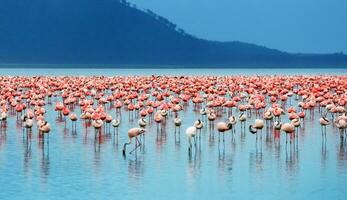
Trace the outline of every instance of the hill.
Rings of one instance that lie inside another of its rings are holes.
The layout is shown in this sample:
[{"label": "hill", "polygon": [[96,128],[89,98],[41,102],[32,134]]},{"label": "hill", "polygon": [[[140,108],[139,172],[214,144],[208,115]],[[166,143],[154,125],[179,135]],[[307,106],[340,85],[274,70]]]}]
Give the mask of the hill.
[{"label": "hill", "polygon": [[61,0],[57,1],[37,0],[1,0],[0,5],[0,63],[68,63],[127,64],[204,65],[237,66],[338,66],[347,64],[347,56],[342,54],[328,54],[324,55],[308,54],[292,54],[256,45],[239,42],[219,42],[200,39],[185,32],[163,17],[157,15],[150,10],[144,11],[140,10],[123,0]]}]

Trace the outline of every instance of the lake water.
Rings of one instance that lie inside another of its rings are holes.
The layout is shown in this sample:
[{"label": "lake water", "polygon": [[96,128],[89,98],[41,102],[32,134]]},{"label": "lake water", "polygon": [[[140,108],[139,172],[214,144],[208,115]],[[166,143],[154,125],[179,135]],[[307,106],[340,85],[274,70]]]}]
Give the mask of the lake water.
[{"label": "lake water", "polygon": [[[64,122],[58,121],[52,104],[46,106],[48,120],[52,126],[49,141],[44,147],[38,141],[36,128],[33,129],[33,137],[29,141],[23,135],[22,129],[16,121],[15,114],[8,116],[7,133],[0,133],[0,199],[128,199],[292,199],[347,199],[347,144],[341,141],[336,126],[327,126],[327,139],[324,143],[321,136],[321,128],[318,122],[320,115],[317,109],[312,114],[308,114],[303,125],[299,130],[299,138],[295,145],[285,143],[285,137],[281,137],[279,142],[274,140],[272,132],[263,130],[263,141],[258,141],[247,130],[242,133],[239,123],[236,129],[236,134],[233,139],[230,133],[226,134],[225,143],[218,143],[218,132],[210,132],[206,124],[196,148],[193,148],[192,155],[188,156],[188,144],[184,131],[201,115],[192,109],[191,103],[181,115],[183,122],[180,134],[175,135],[172,119],[170,115],[162,133],[158,132],[156,125],[151,123],[148,127],[144,145],[136,154],[123,157],[121,152],[123,143],[127,141],[127,132],[130,127],[137,126],[137,118],[129,122],[127,112],[123,110],[118,139],[112,134],[99,140],[94,140],[94,131],[91,126],[86,130],[81,121],[77,121],[77,134],[72,134],[70,121],[64,126]],[[120,75],[149,75],[153,74],[196,75],[206,74],[211,75],[286,74],[347,74],[347,69],[200,69],[44,69],[40,68],[20,69],[1,68],[0,75],[103,75],[107,76]],[[246,126],[254,121],[255,115],[247,121]],[[224,120],[218,117],[216,122]]]},{"label": "lake water", "polygon": [[[135,68],[100,68],[96,65],[90,65],[91,68],[84,68],[89,65],[79,65],[80,68],[70,68],[74,65],[51,65],[50,68],[46,68],[42,65],[0,65],[0,74],[5,75],[10,75],[14,76],[19,75],[44,75],[67,76],[65,75],[78,76],[83,75],[90,76],[94,75],[99,76],[133,75],[150,75],[154,74],[161,75],[213,75],[217,76],[232,75],[267,75],[276,74],[295,75],[328,74],[347,74],[347,67],[331,68],[246,68],[206,68],[166,68],[162,69],[158,68],[146,68],[146,69],[137,67]],[[54,68],[56,67],[71,67],[69,68]],[[9,68],[19,66],[21,68]]]}]

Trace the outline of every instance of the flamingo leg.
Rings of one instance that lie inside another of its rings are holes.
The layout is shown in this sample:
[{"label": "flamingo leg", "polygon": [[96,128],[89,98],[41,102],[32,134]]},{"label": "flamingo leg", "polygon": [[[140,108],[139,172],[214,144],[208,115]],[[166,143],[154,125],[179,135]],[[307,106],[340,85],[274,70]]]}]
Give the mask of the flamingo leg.
[{"label": "flamingo leg", "polygon": [[260,134],[260,138],[262,141],[262,128]]},{"label": "flamingo leg", "polygon": [[287,142],[288,134],[286,134],[286,144],[289,143]]},{"label": "flamingo leg", "polygon": [[139,141],[137,137],[136,138],[136,143],[135,148],[131,151],[130,152],[131,155],[132,153],[133,152],[139,147],[142,145],[140,141]]},{"label": "flamingo leg", "polygon": [[324,128],[325,136],[325,140],[327,138],[326,135],[326,125]]}]

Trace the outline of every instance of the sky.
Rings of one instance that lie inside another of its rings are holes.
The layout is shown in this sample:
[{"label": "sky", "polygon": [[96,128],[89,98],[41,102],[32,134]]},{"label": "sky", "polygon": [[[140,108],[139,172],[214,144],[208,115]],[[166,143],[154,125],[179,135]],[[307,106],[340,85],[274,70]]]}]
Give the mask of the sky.
[{"label": "sky", "polygon": [[150,9],[156,13],[165,17],[182,28],[187,32],[200,38],[221,41],[239,41],[257,44],[293,53],[325,53],[342,52],[347,53],[347,0],[128,0],[128,2],[135,3],[139,9]]}]

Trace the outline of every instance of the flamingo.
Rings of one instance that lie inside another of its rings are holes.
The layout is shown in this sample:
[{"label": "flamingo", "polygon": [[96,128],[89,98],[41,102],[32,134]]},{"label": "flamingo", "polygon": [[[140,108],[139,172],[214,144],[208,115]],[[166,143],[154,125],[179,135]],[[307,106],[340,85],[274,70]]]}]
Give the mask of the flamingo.
[{"label": "flamingo", "polygon": [[346,130],[347,126],[347,121],[346,117],[341,116],[339,117],[335,120],[335,124],[338,129],[339,129],[340,133],[340,138],[343,139],[345,130]]},{"label": "flamingo", "polygon": [[132,140],[132,138],[135,138],[136,142],[135,147],[134,149],[130,151],[130,154],[134,151],[140,146],[143,144],[138,140],[137,136],[141,135],[145,133],[145,129],[141,128],[132,128],[130,129],[129,129],[128,133],[128,137],[129,141],[126,143],[124,143],[122,153],[123,151],[123,156],[127,155],[126,154],[126,146],[131,144]]},{"label": "flamingo", "polygon": [[324,134],[325,138],[326,138],[326,126],[330,124],[330,121],[324,116],[322,116],[319,120],[320,126],[321,124],[322,138]]},{"label": "flamingo", "polygon": [[156,113],[154,117],[154,119],[157,124],[157,131],[159,128],[159,124],[161,124],[163,119],[163,117],[160,113]]},{"label": "flamingo", "polygon": [[25,130],[26,128],[26,133],[29,134],[27,133],[31,133],[32,128],[33,124],[33,120],[29,118],[25,115],[23,119]]},{"label": "flamingo", "polygon": [[195,126],[191,126],[186,129],[186,134],[188,138],[188,142],[189,144],[188,148],[188,152],[191,153],[192,145],[192,139],[194,139],[194,143],[196,143],[195,137],[196,137],[197,128]]},{"label": "flamingo", "polygon": [[114,134],[113,132],[114,136],[115,137],[116,132],[117,134],[117,138],[116,139],[117,143],[116,141],[117,145],[118,145],[118,128],[120,125],[120,120],[118,119],[113,119],[111,123],[114,129]]},{"label": "flamingo", "polygon": [[147,124],[147,120],[145,118],[141,117],[138,122],[138,123],[141,128],[145,128]]},{"label": "flamingo", "polygon": [[17,121],[21,115],[22,111],[23,111],[24,107],[22,104],[17,104],[15,108],[17,113],[16,117],[17,115]]},{"label": "flamingo", "polygon": [[114,128],[114,134],[117,128],[117,134],[118,132],[118,128],[120,124],[120,120],[118,119],[113,119],[111,123]]},{"label": "flamingo", "polygon": [[273,117],[272,112],[268,110],[269,111],[266,111],[263,115],[263,119],[264,117],[266,124],[267,129],[270,125],[269,121],[272,121]]},{"label": "flamingo", "polygon": [[[293,123],[285,123],[281,126],[281,130],[286,133],[286,145],[287,143],[287,139],[288,135],[292,135],[295,131],[295,125],[294,127]],[[291,140],[290,141],[291,143]]]},{"label": "flamingo", "polygon": [[243,111],[239,116],[238,118],[240,122],[241,126],[242,127],[240,128],[245,127],[245,123],[247,119],[247,117],[244,113]]},{"label": "flamingo", "polygon": [[98,131],[100,135],[100,132],[101,134],[100,129],[103,125],[103,121],[100,119],[96,119],[92,121],[92,126],[94,127],[95,131],[95,139],[97,136]]},{"label": "flamingo", "polygon": [[69,108],[68,107],[64,107],[62,111],[63,115],[64,115],[64,119],[65,125],[66,127],[66,116],[68,116],[70,112]]},{"label": "flamingo", "polygon": [[214,122],[216,118],[216,114],[213,112],[209,112],[207,116],[209,121],[210,127],[212,127],[213,130],[214,128]]},{"label": "flamingo", "polygon": [[304,119],[305,117],[305,112],[301,111],[301,113],[300,111],[298,115],[300,119]]},{"label": "flamingo", "polygon": [[249,126],[249,131],[254,134],[256,134],[256,139],[258,139],[258,134],[257,134],[259,130],[261,131],[260,135],[262,139],[262,130],[264,126],[264,121],[260,119],[256,119],[254,123],[254,124]]},{"label": "flamingo", "polygon": [[60,102],[57,102],[55,106],[55,109],[58,113],[58,118],[61,119],[62,119],[62,111],[64,108],[64,104]]},{"label": "flamingo", "polygon": [[177,116],[177,117],[174,118],[175,132],[176,134],[176,129],[178,126],[179,133],[180,131],[180,127],[182,123],[182,122],[181,118]]},{"label": "flamingo", "polygon": [[204,125],[202,121],[199,119],[195,121],[194,124],[194,128],[195,126],[197,130],[199,130],[200,135],[201,133],[201,129],[202,129]]},{"label": "flamingo", "polygon": [[201,116],[202,114],[202,119],[204,119],[207,114],[208,113],[207,108],[203,107],[205,108],[202,108],[200,111]]},{"label": "flamingo", "polygon": [[2,111],[0,115],[1,125],[1,130],[4,126],[5,128],[7,124],[7,112],[3,111]]},{"label": "flamingo", "polygon": [[45,120],[40,123],[39,128],[40,133],[39,134],[43,136],[43,141],[45,141],[45,134],[47,134],[48,136],[47,140],[49,141],[49,133],[51,128],[50,129],[50,124],[46,121]]},{"label": "flamingo", "polygon": [[169,112],[165,109],[161,110],[160,109],[160,113],[165,119],[166,117],[168,113]]},{"label": "flamingo", "polygon": [[230,116],[229,119],[229,121],[231,125],[231,130],[234,136],[235,132],[235,128],[234,128],[237,122],[237,120],[235,116]]},{"label": "flamingo", "polygon": [[72,130],[75,131],[76,131],[76,123],[77,119],[78,119],[76,114],[75,113],[71,113],[69,116],[70,119],[72,123]]},{"label": "flamingo", "polygon": [[227,123],[223,122],[219,122],[217,125],[217,129],[219,134],[218,137],[218,141],[220,141],[220,134],[223,133],[223,143],[224,141],[224,133],[227,131],[232,129],[232,123],[230,121]]},{"label": "flamingo", "polygon": [[106,115],[105,120],[107,130],[108,128],[108,133],[110,133],[110,124],[112,121],[113,120],[111,115]]},{"label": "flamingo", "polygon": [[280,121],[275,121],[274,124],[274,129],[277,130],[281,130],[282,124]]},{"label": "flamingo", "polygon": [[301,126],[301,123],[299,119],[300,118],[295,118],[291,120],[291,122],[294,126],[297,130],[298,128],[299,127]]}]

